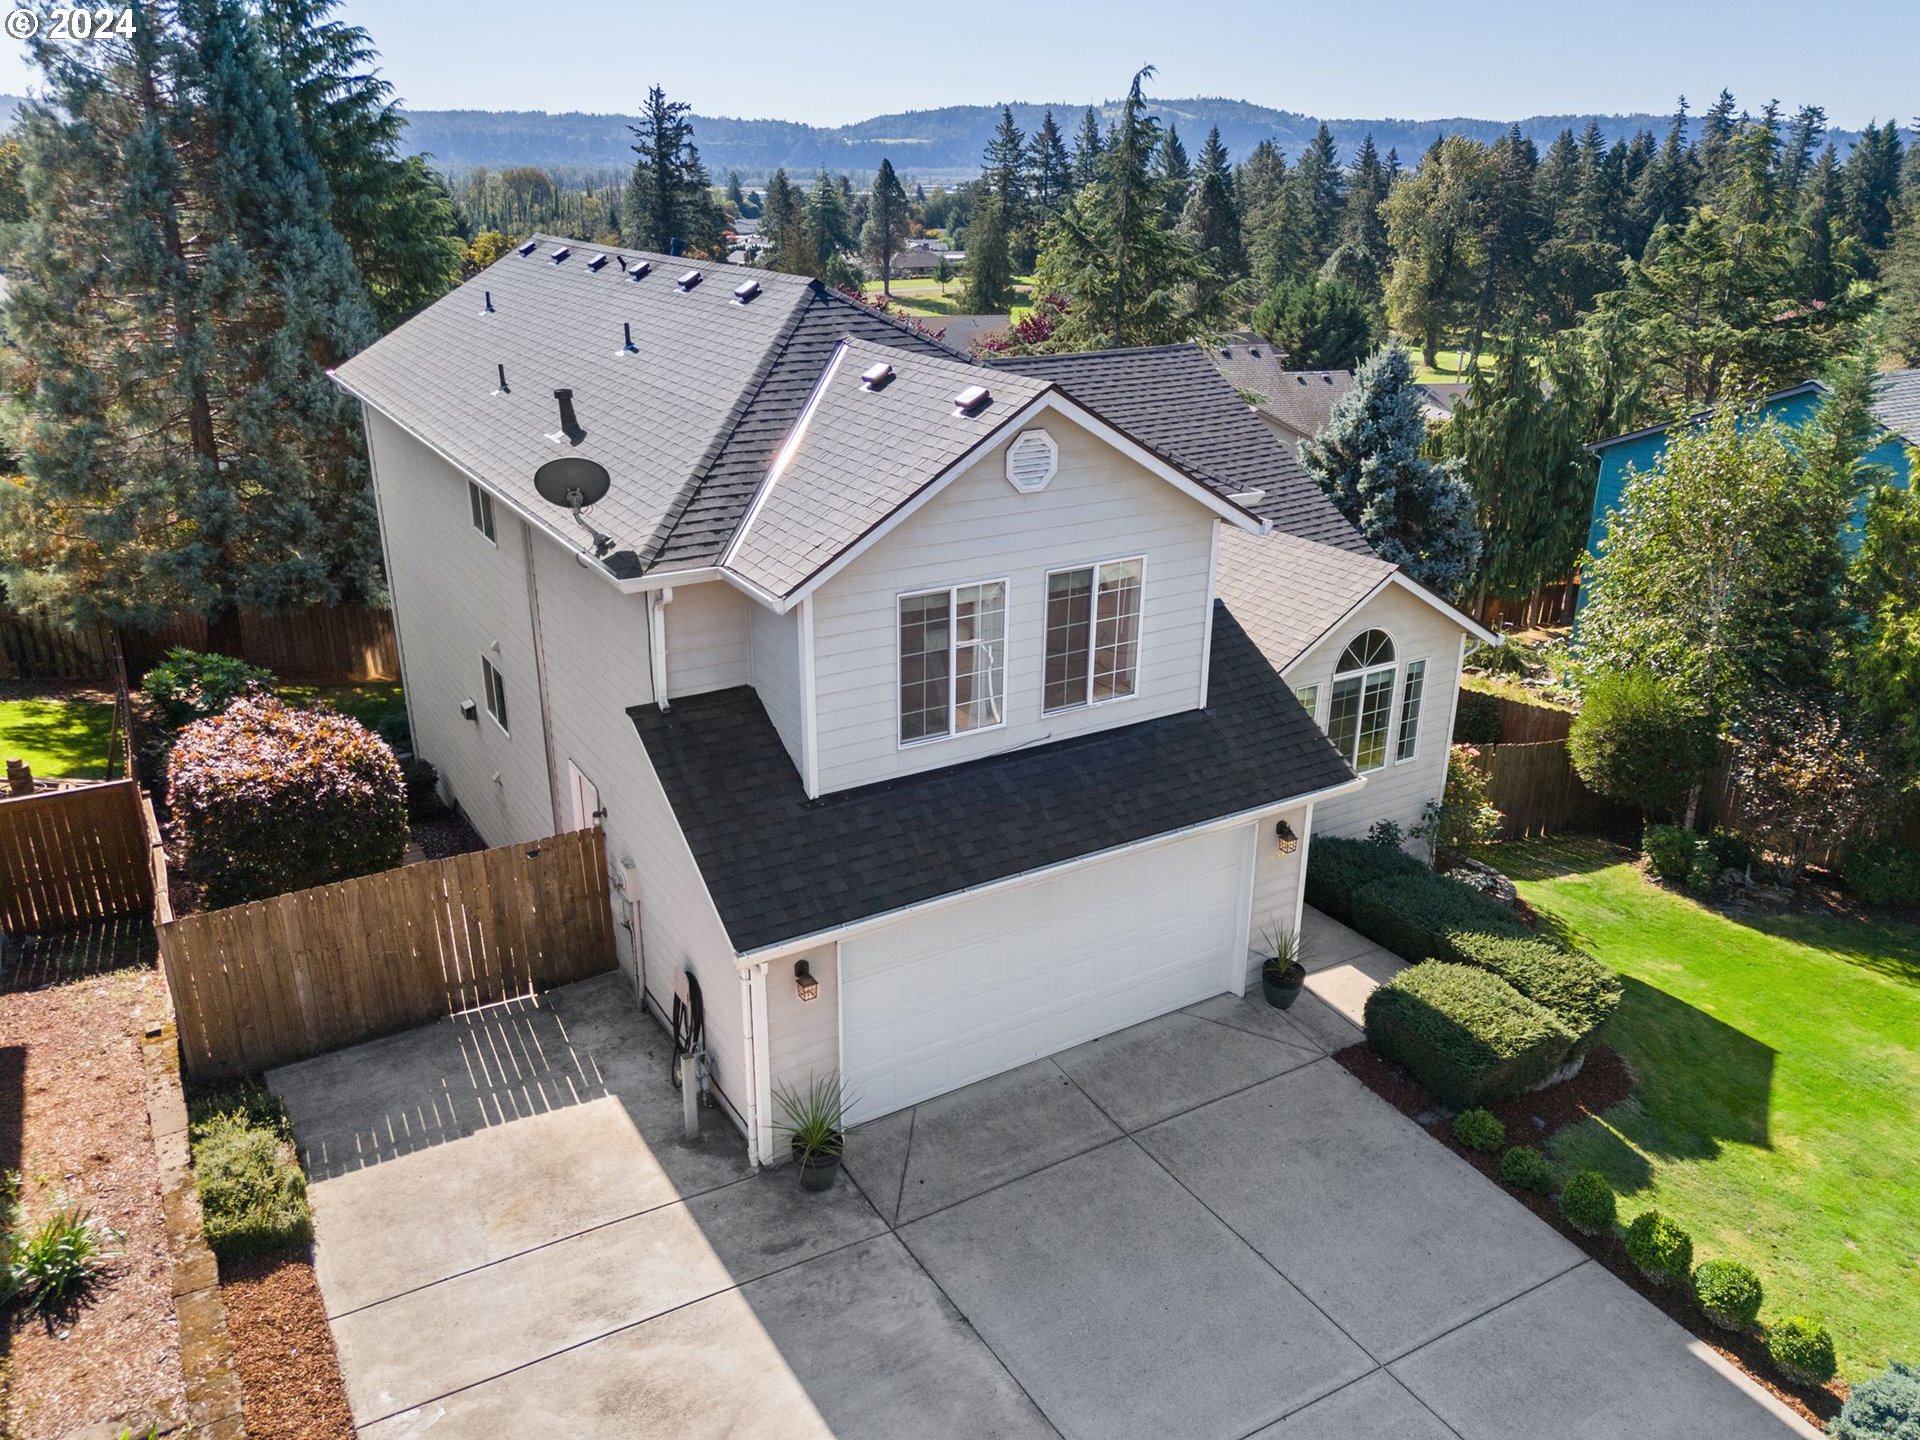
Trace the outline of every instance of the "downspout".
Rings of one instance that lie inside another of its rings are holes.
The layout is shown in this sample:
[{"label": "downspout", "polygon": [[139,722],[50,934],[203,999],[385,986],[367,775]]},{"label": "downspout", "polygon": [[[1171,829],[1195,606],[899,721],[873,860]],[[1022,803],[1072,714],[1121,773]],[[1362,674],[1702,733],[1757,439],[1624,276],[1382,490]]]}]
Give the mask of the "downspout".
[{"label": "downspout", "polygon": [[565,826],[558,785],[556,759],[553,745],[551,711],[538,602],[535,558],[531,525],[522,520],[523,551],[531,632],[542,723],[542,739],[549,795],[552,834],[560,834]]},{"label": "downspout", "polygon": [[673,590],[670,586],[658,591],[648,591],[646,596],[650,674],[656,703],[663,714],[670,709],[667,691],[666,635],[665,606],[672,601]]},{"label": "downspout", "polygon": [[752,1009],[753,1072],[753,1092],[749,1100],[751,1134],[749,1154],[762,1166],[774,1163],[774,1137],[770,1045],[767,987],[769,963],[764,961],[752,967],[750,986]]},{"label": "downspout", "polygon": [[749,1150],[749,1163],[757,1166],[762,1163],[759,1144],[759,1094],[760,1088],[759,1029],[756,1023],[757,1011],[754,1003],[755,977],[765,967],[756,967],[752,970],[742,970],[739,975],[741,1012],[744,1030],[746,1074],[744,1119]]}]

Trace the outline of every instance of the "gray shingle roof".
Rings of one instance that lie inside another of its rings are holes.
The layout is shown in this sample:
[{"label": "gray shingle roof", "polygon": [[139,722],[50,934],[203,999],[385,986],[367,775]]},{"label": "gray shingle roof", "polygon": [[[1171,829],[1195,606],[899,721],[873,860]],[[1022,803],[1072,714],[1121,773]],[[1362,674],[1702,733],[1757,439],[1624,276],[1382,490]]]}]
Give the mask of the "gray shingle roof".
[{"label": "gray shingle roof", "polygon": [[1394,572],[1396,567],[1375,555],[1340,550],[1279,532],[1262,537],[1222,528],[1216,570],[1216,590],[1276,671],[1290,664]]},{"label": "gray shingle roof", "polygon": [[1206,356],[1220,374],[1248,402],[1296,434],[1309,438],[1325,427],[1334,403],[1352,387],[1352,372],[1345,370],[1288,370],[1281,356],[1265,340],[1235,340],[1207,347]]},{"label": "gray shingle roof", "polygon": [[1352,772],[1224,606],[1215,606],[1208,707],[811,800],[753,689],[743,687],[674,700],[669,713],[645,705],[629,710],[736,951],[744,953],[1226,816],[1287,802],[1351,779]]},{"label": "gray shingle roof", "polygon": [[1355,553],[1373,553],[1287,448],[1254,415],[1194,344],[990,360],[989,368],[1046,378],[1058,384],[1068,395],[1224,495],[1262,489],[1265,498],[1246,507],[1285,532]]},{"label": "gray shingle roof", "polygon": [[1883,373],[1876,382],[1872,410],[1875,417],[1883,426],[1903,437],[1909,444],[1920,446],[1920,369],[1907,369]]}]

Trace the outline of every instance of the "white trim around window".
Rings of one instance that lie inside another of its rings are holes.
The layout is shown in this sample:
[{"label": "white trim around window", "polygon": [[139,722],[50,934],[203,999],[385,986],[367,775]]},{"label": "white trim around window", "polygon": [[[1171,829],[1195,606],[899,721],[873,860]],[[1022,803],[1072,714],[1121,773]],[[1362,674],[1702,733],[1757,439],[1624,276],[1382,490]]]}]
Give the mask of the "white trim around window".
[{"label": "white trim around window", "polygon": [[497,531],[492,494],[470,479],[466,484],[469,492],[470,518],[473,528],[490,544],[497,546]]},{"label": "white trim around window", "polygon": [[488,655],[482,654],[483,680],[486,707],[488,714],[504,735],[510,735],[509,714],[503,675]]},{"label": "white trim around window", "polygon": [[[1006,577],[898,592],[895,597],[896,745],[903,749],[1004,727],[1007,721],[1007,649],[1010,608],[1010,579]],[[922,647],[909,656],[909,638],[927,639],[936,626],[944,639],[944,675],[934,674],[930,664],[942,652]],[[971,605],[972,615],[963,620],[962,608]],[[943,602],[937,611],[930,603],[938,596]],[[930,728],[938,715],[941,728]],[[910,617],[910,601],[918,607]],[[917,661],[919,673],[910,675]]]},{"label": "white trim around window", "polygon": [[[1132,555],[1060,567],[1047,572],[1042,617],[1042,714],[1051,715],[1134,699],[1139,693],[1144,606],[1145,556]],[[1087,616],[1076,620],[1070,610],[1063,627],[1053,624],[1054,580],[1082,572],[1090,574]],[[1049,703],[1049,692],[1056,683],[1052,676],[1054,634],[1058,629],[1070,634],[1084,625],[1084,649],[1076,644],[1063,659],[1080,661],[1081,675],[1071,666],[1058,682],[1064,689],[1078,684],[1080,696],[1067,698],[1061,703]],[[1113,615],[1114,629],[1110,640],[1102,641],[1100,606],[1103,594],[1117,594],[1123,605],[1130,593],[1132,606]],[[1108,570],[1118,573],[1118,587],[1102,592]],[[1107,656],[1104,682],[1110,693],[1100,694],[1103,651]],[[1132,567],[1131,585],[1124,573]],[[1125,690],[1116,684],[1124,675]]]},{"label": "white trim around window", "polygon": [[1395,733],[1394,760],[1395,765],[1411,763],[1418,757],[1420,727],[1425,696],[1426,676],[1430,667],[1428,659],[1423,657],[1405,662],[1402,671],[1398,726]]}]

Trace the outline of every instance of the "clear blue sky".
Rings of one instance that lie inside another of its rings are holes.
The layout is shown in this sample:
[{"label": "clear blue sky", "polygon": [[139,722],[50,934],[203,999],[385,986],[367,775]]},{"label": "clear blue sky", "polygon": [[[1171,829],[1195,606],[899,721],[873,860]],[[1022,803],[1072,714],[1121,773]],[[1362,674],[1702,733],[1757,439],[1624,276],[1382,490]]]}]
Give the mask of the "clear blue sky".
[{"label": "clear blue sky", "polygon": [[[631,111],[651,82],[707,113],[837,124],[900,110],[1003,100],[1085,102],[1117,96],[1140,63],[1155,62],[1161,96],[1222,95],[1326,117],[1515,118],[1536,113],[1665,111],[1683,91],[1698,110],[1727,84],[1745,105],[1823,103],[1835,124],[1850,127],[1891,116],[1909,125],[1920,107],[1920,4],[1913,0],[1489,0],[1337,3],[1333,0],[1105,0],[880,0],[812,5],[741,0],[706,5],[619,0],[347,0],[342,13],[371,31],[399,93],[412,107]],[[31,78],[22,51],[0,41],[0,90],[19,94]]]}]

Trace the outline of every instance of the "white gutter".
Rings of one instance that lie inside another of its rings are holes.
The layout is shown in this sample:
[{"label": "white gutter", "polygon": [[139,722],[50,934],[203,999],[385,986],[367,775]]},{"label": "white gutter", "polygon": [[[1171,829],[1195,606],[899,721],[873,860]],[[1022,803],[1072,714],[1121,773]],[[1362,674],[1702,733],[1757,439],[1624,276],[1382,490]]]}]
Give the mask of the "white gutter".
[{"label": "white gutter", "polygon": [[1267,801],[1256,807],[1062,861],[1054,864],[989,881],[854,921],[737,954],[735,965],[740,971],[815,948],[831,940],[836,942],[893,921],[945,906],[987,891],[1059,875],[1154,846],[1243,824],[1262,816],[1350,793],[1364,787],[1368,777],[1359,774],[1341,783],[1298,796]]},{"label": "white gutter", "polygon": [[667,635],[665,615],[665,606],[672,602],[673,592],[671,586],[661,590],[647,592],[645,596],[650,674],[655,701],[663,714],[670,709],[667,689],[667,662],[666,655]]}]

